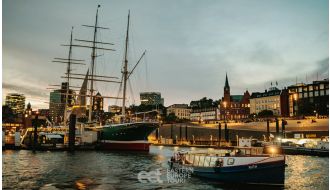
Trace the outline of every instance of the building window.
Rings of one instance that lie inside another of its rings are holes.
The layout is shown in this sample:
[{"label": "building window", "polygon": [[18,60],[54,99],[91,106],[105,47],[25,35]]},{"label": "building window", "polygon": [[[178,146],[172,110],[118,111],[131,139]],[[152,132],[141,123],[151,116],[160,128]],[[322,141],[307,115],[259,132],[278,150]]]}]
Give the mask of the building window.
[{"label": "building window", "polygon": [[319,96],[319,91],[315,91],[315,96]]},{"label": "building window", "polygon": [[309,91],[313,91],[313,86],[309,86]]},{"label": "building window", "polygon": [[330,90],[326,89],[326,95],[329,95],[328,91]]},{"label": "building window", "polygon": [[313,92],[309,92],[309,97],[313,97]]},{"label": "building window", "polygon": [[299,87],[299,92],[302,92],[302,87]]},{"label": "building window", "polygon": [[322,89],[320,92],[320,96],[324,96],[324,91]]},{"label": "building window", "polygon": [[320,89],[324,89],[324,84],[320,84]]}]

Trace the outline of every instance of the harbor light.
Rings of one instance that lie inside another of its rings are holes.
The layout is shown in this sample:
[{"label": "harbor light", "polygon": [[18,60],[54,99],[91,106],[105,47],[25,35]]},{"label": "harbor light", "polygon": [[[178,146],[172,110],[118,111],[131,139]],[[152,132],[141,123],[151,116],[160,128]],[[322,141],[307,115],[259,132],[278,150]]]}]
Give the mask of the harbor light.
[{"label": "harbor light", "polygon": [[277,152],[275,148],[273,147],[271,147],[270,146],[269,151],[271,154],[275,154]]}]

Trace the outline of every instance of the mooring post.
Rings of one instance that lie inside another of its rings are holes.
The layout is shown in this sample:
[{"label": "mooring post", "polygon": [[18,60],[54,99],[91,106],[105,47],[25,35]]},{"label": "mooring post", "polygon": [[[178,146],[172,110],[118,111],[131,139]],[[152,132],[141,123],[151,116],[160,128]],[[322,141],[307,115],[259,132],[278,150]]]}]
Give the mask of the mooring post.
[{"label": "mooring post", "polygon": [[180,124],[180,129],[179,133],[180,145],[182,142],[182,126]]},{"label": "mooring post", "polygon": [[267,140],[269,143],[270,139],[270,134],[269,123],[269,119],[267,119]]},{"label": "mooring post", "polygon": [[38,111],[37,113],[34,120],[34,129],[33,144],[33,152],[37,151],[36,150],[37,145],[38,141],[37,143],[38,137],[37,131],[38,123]]},{"label": "mooring post", "polygon": [[76,116],[75,114],[71,114],[70,116],[69,127],[69,151],[74,151],[75,147],[75,132],[76,120]]},{"label": "mooring post", "polygon": [[156,134],[155,134],[157,142],[158,142],[159,138],[159,128],[156,129]]},{"label": "mooring post", "polygon": [[279,122],[278,118],[275,118],[276,126],[276,138],[280,137],[279,136]]},{"label": "mooring post", "polygon": [[185,129],[185,140],[188,141],[188,126],[186,124]]},{"label": "mooring post", "polygon": [[283,118],[282,120],[282,124],[281,122],[282,126],[282,138],[285,138],[285,126],[286,122]]},{"label": "mooring post", "polygon": [[229,132],[227,126],[227,122],[225,122],[225,141],[228,142],[229,142]]},{"label": "mooring post", "polygon": [[171,124],[170,135],[170,136],[173,141],[173,124]]},{"label": "mooring post", "polygon": [[219,142],[218,145],[220,148],[221,144],[221,124],[219,121],[218,130],[218,138]]}]

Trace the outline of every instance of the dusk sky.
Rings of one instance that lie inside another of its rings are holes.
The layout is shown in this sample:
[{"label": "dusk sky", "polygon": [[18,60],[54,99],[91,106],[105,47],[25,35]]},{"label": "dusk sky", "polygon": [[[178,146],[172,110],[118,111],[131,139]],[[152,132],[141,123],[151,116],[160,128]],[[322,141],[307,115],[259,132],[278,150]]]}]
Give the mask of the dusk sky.
[{"label": "dusk sky", "polygon": [[[67,58],[69,49],[60,45],[69,43],[70,32],[73,25],[74,38],[92,40],[92,29],[81,26],[81,24],[94,25],[97,4],[101,5],[99,12],[99,25],[111,29],[99,31],[98,41],[115,43],[113,46],[103,45],[103,47],[117,49],[113,52],[98,51],[96,70],[97,75],[121,76],[120,72],[123,56],[128,9],[131,13],[129,60],[130,68],[136,63],[143,51],[147,49],[147,54],[131,77],[132,90],[128,89],[129,97],[128,104],[139,104],[139,93],[146,91],[161,92],[167,106],[176,103],[185,103],[205,97],[219,100],[222,96],[227,71],[232,94],[242,94],[246,89],[251,93],[265,90],[277,81],[280,89],[298,82],[310,83],[314,80],[328,78],[329,74],[329,6],[327,0],[184,0],[177,1],[171,0],[107,0],[103,1],[63,0],[4,0],[2,7],[3,14],[2,21],[2,75],[3,101],[6,94],[11,92],[24,93],[33,108],[48,108],[50,90],[46,89],[49,84],[59,84],[65,80],[61,78],[65,73],[66,65],[52,62],[53,58],[58,57]],[[85,60],[86,65],[73,67],[73,73],[86,73],[90,63],[91,50],[73,48],[73,58]],[[96,84],[96,89],[104,96],[117,96],[118,84],[105,84],[100,82]],[[115,104],[115,100],[105,99],[105,106]],[[72,80],[72,85],[80,86],[82,81]]]}]

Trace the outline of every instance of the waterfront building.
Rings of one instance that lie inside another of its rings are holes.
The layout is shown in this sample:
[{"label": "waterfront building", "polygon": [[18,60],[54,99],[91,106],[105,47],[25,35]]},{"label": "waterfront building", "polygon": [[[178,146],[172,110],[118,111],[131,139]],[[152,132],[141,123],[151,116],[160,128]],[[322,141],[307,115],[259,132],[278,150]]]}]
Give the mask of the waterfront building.
[{"label": "waterfront building", "polygon": [[39,114],[40,116],[44,116],[48,117],[49,115],[49,109],[38,109]]},{"label": "waterfront building", "polygon": [[7,105],[12,110],[14,114],[22,115],[24,113],[25,105],[25,96],[23,94],[13,93],[9,93],[6,97],[5,101],[5,105]]},{"label": "waterfront building", "polygon": [[[61,85],[61,89],[57,89],[51,92],[50,92],[49,111],[49,115],[52,121],[56,123],[59,123],[63,121],[65,106],[66,96],[67,82],[63,82]],[[74,96],[74,91],[70,89],[69,88],[68,103],[67,107],[68,107],[70,110],[75,103]]]},{"label": "waterfront building", "polygon": [[49,111],[50,117],[52,121],[58,123],[62,121],[64,116],[64,108],[65,104],[66,103],[62,102],[61,95],[61,90],[55,90],[52,92],[50,92],[50,96]]},{"label": "waterfront building", "polygon": [[96,112],[103,111],[103,102],[104,102],[103,98],[99,92],[93,97],[93,112]]},{"label": "waterfront building", "polygon": [[285,117],[289,116],[288,91],[287,89],[279,90],[279,89],[275,87],[271,87],[268,91],[266,89],[265,92],[254,92],[251,94],[250,101],[250,113],[253,114],[257,114],[264,110],[269,110],[273,112],[273,115],[277,116],[281,116]]},{"label": "waterfront building", "polygon": [[141,92],[140,94],[140,98],[141,104],[146,105],[152,105],[157,107],[159,105],[164,105],[164,100],[161,96],[161,93],[159,92]]},{"label": "waterfront building", "polygon": [[27,105],[27,108],[25,110],[25,117],[33,115],[32,114],[32,107],[30,101]]},{"label": "waterfront building", "polygon": [[288,86],[289,96],[289,110],[290,116],[304,115],[325,116],[329,117],[329,79],[325,79],[320,81],[313,81],[312,83],[308,84],[301,83],[299,84]]},{"label": "waterfront building", "polygon": [[207,108],[197,109],[192,109],[190,115],[190,120],[194,122],[205,123],[213,123],[217,122],[220,118],[220,110],[216,107],[211,107]]},{"label": "waterfront building", "polygon": [[122,107],[115,105],[110,105],[112,106],[108,106],[108,112],[113,113],[120,113],[122,109]]},{"label": "waterfront building", "polygon": [[187,104],[174,104],[168,107],[167,108],[167,115],[171,114],[169,113],[174,113],[177,118],[182,119],[188,119],[189,121],[190,117],[191,109]]},{"label": "waterfront building", "polygon": [[96,118],[98,121],[102,116],[104,111],[103,108],[104,100],[100,93],[98,92],[93,98],[93,105],[92,109],[94,118]]},{"label": "waterfront building", "polygon": [[227,73],[226,76],[224,90],[224,94],[219,104],[220,110],[220,119],[223,120],[240,120],[248,118],[250,114],[250,100],[249,102],[250,95],[248,91],[246,90],[243,95],[231,95],[230,92],[230,88]]}]

